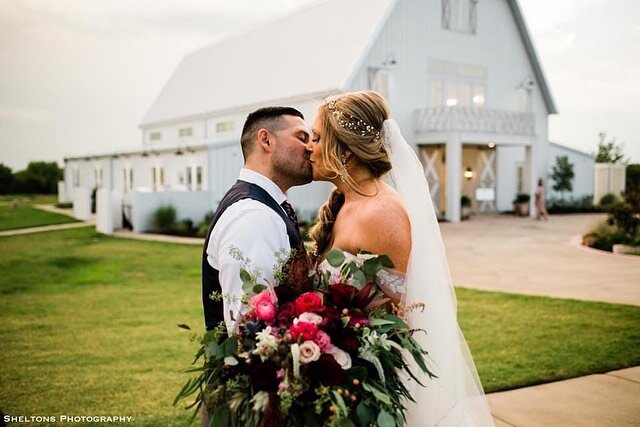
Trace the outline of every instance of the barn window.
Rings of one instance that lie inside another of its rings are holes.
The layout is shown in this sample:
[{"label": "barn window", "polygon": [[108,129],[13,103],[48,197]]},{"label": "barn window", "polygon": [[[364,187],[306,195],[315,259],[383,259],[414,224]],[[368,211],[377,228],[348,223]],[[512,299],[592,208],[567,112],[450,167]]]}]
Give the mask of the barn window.
[{"label": "barn window", "polygon": [[478,0],[442,0],[441,20],[443,29],[472,34],[476,34],[477,26],[477,6]]},{"label": "barn window", "polygon": [[225,121],[216,123],[216,132],[219,133],[229,132],[233,130],[234,126],[234,122],[231,120],[227,121]]},{"label": "barn window", "polygon": [[157,141],[161,139],[161,132],[151,132],[149,136],[149,139],[152,141]]},{"label": "barn window", "polygon": [[179,129],[179,137],[187,137],[192,136],[193,132],[193,129],[190,127],[186,128],[183,128]]}]

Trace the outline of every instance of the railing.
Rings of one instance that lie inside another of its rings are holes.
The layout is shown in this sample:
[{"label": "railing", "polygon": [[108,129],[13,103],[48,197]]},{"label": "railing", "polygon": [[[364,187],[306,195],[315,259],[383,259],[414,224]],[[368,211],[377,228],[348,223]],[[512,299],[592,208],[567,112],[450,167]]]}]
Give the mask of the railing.
[{"label": "railing", "polygon": [[531,113],[490,109],[475,107],[439,107],[417,110],[416,133],[422,133],[448,131],[486,132],[491,133],[519,135],[535,135],[535,116]]}]

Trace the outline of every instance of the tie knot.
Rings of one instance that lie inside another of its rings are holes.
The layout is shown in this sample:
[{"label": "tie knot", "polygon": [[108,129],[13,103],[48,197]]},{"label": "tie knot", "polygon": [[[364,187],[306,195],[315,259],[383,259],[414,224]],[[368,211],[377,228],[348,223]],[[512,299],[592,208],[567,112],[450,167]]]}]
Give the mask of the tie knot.
[{"label": "tie knot", "polygon": [[295,211],[290,203],[286,200],[285,200],[281,205],[284,210],[289,218],[294,224],[297,228],[298,224],[298,219],[296,214]]}]

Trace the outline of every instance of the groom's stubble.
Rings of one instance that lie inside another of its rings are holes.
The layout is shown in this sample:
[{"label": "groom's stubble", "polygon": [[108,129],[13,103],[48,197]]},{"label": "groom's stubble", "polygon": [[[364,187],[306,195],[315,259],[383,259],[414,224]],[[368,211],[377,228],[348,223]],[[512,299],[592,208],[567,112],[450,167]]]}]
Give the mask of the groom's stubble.
[{"label": "groom's stubble", "polygon": [[286,180],[290,186],[297,186],[307,184],[311,182],[313,178],[312,166],[309,159],[311,152],[307,145],[300,140],[298,129],[302,120],[294,120],[298,118],[291,117],[293,120],[292,126],[285,126],[276,133],[277,137],[276,146],[272,156],[272,164],[273,172],[282,180]]}]

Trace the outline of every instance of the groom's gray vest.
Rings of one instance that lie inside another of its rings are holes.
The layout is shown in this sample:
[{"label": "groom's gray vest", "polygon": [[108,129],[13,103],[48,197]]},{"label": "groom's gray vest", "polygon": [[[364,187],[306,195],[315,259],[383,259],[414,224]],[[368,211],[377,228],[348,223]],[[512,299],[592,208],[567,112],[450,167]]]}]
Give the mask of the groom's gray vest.
[{"label": "groom's gray vest", "polygon": [[252,199],[262,203],[269,207],[281,217],[285,224],[291,248],[298,249],[303,242],[299,230],[284,212],[280,205],[263,189],[257,185],[243,181],[238,180],[230,189],[223,198],[216,211],[207,233],[204,245],[202,257],[202,297],[206,329],[210,330],[223,320],[223,303],[220,299],[215,301],[208,297],[213,292],[221,293],[221,287],[219,279],[219,271],[213,268],[207,261],[207,250],[212,230],[222,214],[227,208],[236,202],[243,199]]}]

